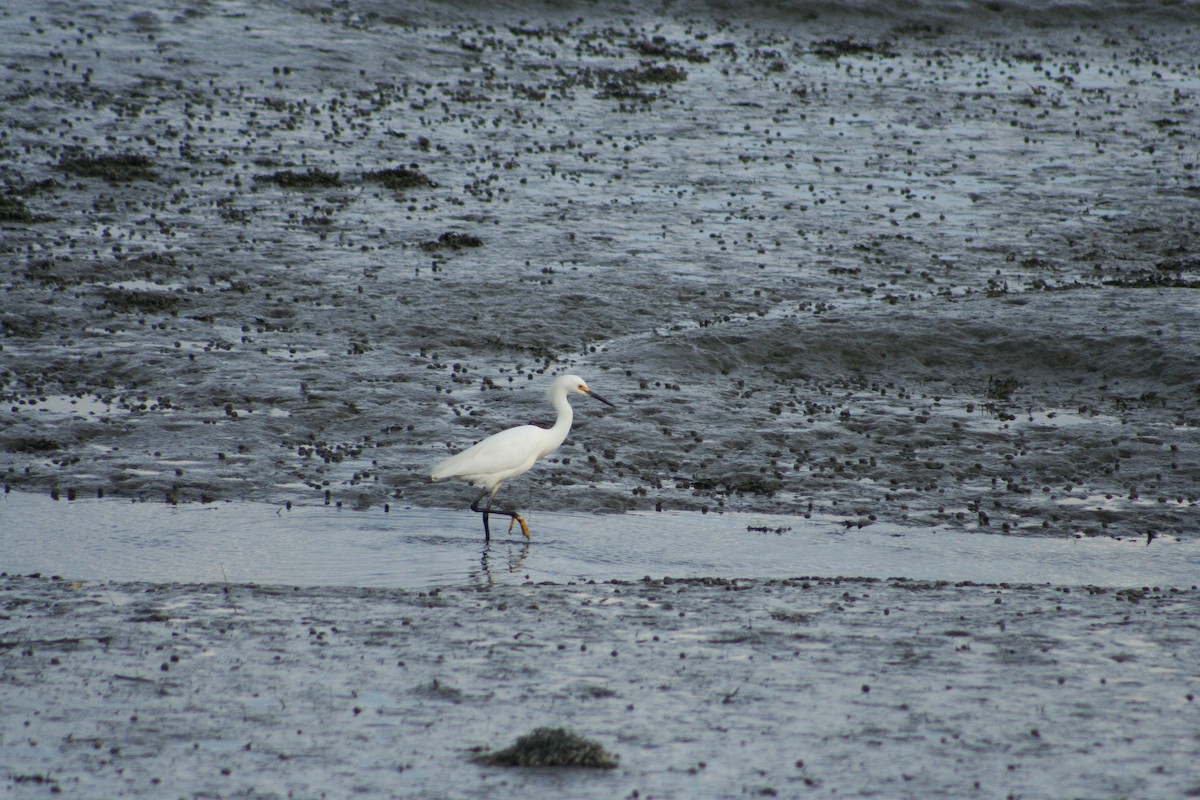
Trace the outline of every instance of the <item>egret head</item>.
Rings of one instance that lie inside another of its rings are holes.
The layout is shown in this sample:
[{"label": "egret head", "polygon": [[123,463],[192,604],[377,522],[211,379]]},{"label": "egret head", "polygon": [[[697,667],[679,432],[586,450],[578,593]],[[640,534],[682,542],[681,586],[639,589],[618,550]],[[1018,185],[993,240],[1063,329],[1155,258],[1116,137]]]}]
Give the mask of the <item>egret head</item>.
[{"label": "egret head", "polygon": [[614,408],[615,404],[600,396],[591,390],[584,379],[577,375],[565,375],[557,378],[550,390],[551,394],[556,390],[563,391],[568,394],[576,394],[586,396],[600,401]]}]

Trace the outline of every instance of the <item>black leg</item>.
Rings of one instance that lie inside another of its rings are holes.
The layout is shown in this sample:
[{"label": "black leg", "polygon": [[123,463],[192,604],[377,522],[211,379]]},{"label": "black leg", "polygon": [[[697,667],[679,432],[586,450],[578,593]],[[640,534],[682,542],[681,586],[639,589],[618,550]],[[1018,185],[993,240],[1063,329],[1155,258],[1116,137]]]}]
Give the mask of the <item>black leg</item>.
[{"label": "black leg", "polygon": [[[490,542],[489,516],[492,512],[491,507],[494,495],[489,496],[487,504],[480,508],[479,503],[488,492],[486,489],[480,493],[472,504],[471,510],[482,514],[485,532],[485,542]],[[529,538],[528,527],[521,515],[514,511],[497,510],[493,512],[510,517],[510,532],[514,524],[520,523],[525,539]]]},{"label": "black leg", "polygon": [[487,506],[480,508],[479,503],[488,492],[485,488],[476,498],[471,506],[471,511],[483,514],[483,522],[485,533],[485,542],[490,542],[489,516],[491,504],[494,495],[489,496]]}]

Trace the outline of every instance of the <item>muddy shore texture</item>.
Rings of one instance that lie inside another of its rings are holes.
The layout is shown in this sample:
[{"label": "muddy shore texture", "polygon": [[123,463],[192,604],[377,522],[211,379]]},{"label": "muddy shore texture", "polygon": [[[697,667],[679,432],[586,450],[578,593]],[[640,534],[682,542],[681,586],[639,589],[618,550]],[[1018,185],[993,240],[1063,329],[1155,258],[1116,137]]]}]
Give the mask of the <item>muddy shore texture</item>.
[{"label": "muddy shore texture", "polygon": [[[471,489],[427,482],[430,464],[505,426],[549,418],[541,395],[553,373],[578,372],[620,409],[581,408],[565,448],[503,495],[512,506],[579,513],[749,511],[964,533],[1195,540],[1200,478],[1200,175],[1200,32],[1190,4],[1078,4],[1034,11],[1015,2],[858,4],[846,15],[817,4],[497,4],[97,2],[0,7],[0,479],[11,491],[169,503],[241,501],[367,509],[466,508]],[[1200,649],[1196,587],[965,585],[823,578],[450,587],[425,591],[112,581],[0,575],[0,786],[5,797],[800,798],[1179,798],[1200,795],[1196,766]],[[488,768],[474,759],[540,727],[572,729],[617,757],[615,769],[577,771]]]},{"label": "muddy shore texture", "polygon": [[[775,581],[677,580],[436,590],[430,592],[205,585],[100,584],[8,577],[1,582],[3,734],[5,796],[146,797],[481,797],[670,798],[703,797],[1183,798],[1200,792],[1195,766],[1200,650],[1200,594],[1193,588],[1102,589],[814,579]],[[615,770],[485,768],[473,760],[540,727],[566,727],[585,734],[619,759]]]},{"label": "muddy shore texture", "polygon": [[509,491],[515,505],[555,510],[698,509],[841,514],[850,525],[886,521],[1039,534],[1195,534],[1200,441],[1200,308],[1197,26],[1181,24],[1188,7],[1138,13],[1030,12],[1019,6],[846,15],[749,5],[735,14],[708,6],[548,8],[373,4],[84,5],[65,3],[45,12],[0,10],[6,62],[0,70],[0,268],[3,282],[0,474],[20,490],[166,501],[251,500],[462,507],[470,489],[427,484],[428,467],[448,452],[508,425],[548,419],[541,395],[552,372],[577,371],[624,408],[584,414],[553,468]]}]

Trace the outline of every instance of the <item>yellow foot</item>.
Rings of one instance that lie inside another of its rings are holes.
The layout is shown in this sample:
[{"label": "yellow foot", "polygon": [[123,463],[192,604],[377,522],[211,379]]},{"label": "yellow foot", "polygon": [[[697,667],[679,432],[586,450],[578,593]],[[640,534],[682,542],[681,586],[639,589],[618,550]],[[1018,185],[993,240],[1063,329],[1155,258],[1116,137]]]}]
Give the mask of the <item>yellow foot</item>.
[{"label": "yellow foot", "polygon": [[513,528],[516,523],[520,523],[524,535],[526,539],[530,538],[529,529],[524,519],[519,515],[513,515],[510,519],[510,523],[508,531],[511,533]]}]

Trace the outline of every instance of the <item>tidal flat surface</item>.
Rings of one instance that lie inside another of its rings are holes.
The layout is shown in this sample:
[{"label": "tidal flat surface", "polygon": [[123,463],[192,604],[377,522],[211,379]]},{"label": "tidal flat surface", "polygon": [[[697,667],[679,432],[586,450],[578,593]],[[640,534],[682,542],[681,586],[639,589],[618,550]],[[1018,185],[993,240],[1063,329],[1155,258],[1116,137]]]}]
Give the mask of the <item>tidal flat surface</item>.
[{"label": "tidal flat surface", "polygon": [[[144,2],[8,4],[0,12],[0,436],[0,783],[8,797],[653,797],[1172,798],[1196,796],[1197,500],[1200,496],[1199,26],[1196,3],[1105,2],[667,3]],[[530,514],[535,540],[482,543],[468,487],[428,483],[430,465],[492,431],[550,417],[541,395],[555,373],[578,372],[620,408],[581,403],[566,446],[499,497]],[[572,728],[620,757],[615,771],[503,770],[471,761],[541,726]]]},{"label": "tidal flat surface", "polygon": [[1197,39],[1191,5],[1122,4],[1040,11],[1019,5],[910,4],[906,14],[866,5],[851,13],[787,5],[566,7],[267,3],[60,4],[0,11],[6,62],[0,70],[0,279],[3,283],[0,475],[12,488],[168,501],[247,500],[463,507],[471,490],[427,482],[430,463],[490,432],[550,416],[541,396],[553,372],[578,371],[621,409],[588,408],[554,463],[505,492],[515,506],[559,511],[706,510],[838,514],[848,522],[984,527],[1014,534],[1194,535],[1200,462],[1200,312]]},{"label": "tidal flat surface", "polygon": [[[828,578],[770,580],[672,579],[436,589],[424,593],[389,589],[70,581],[7,576],[0,579],[3,786],[8,797],[294,797],[498,798],[871,797],[1180,798],[1195,795],[1196,694],[1200,691],[1200,594],[1194,586],[1119,589]],[[471,760],[542,726],[566,727],[597,741],[620,760],[612,771],[481,767]]]}]

